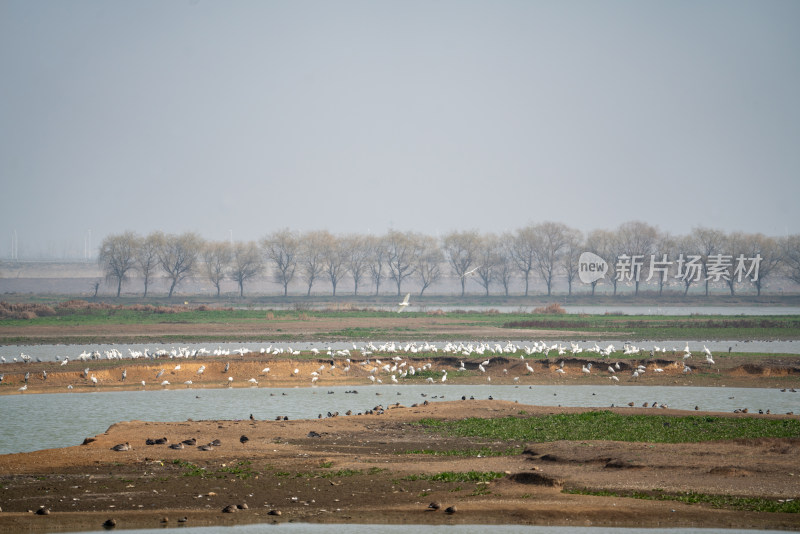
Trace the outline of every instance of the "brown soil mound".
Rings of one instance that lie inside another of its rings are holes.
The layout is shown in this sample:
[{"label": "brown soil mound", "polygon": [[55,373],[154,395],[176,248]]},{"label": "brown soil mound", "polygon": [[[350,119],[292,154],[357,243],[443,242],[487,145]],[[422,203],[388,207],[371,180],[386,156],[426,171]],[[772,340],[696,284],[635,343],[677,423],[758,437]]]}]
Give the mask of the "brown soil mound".
[{"label": "brown soil mound", "polygon": [[[573,494],[561,490],[586,488],[606,491],[685,492],[790,499],[800,495],[800,477],[796,474],[800,440],[772,439],[686,444],[623,443],[599,441],[526,444],[475,438],[455,438],[429,433],[413,423],[421,418],[497,417],[583,411],[575,409],[524,406],[510,402],[465,400],[405,407],[397,405],[379,407],[370,414],[297,421],[193,421],[165,423],[131,421],[117,424],[80,446],[0,456],[0,532],[97,529],[110,518],[121,528],[197,525],[295,521],[341,523],[464,523],[561,525],[656,526],[689,527],[799,529],[796,514],[744,512],[676,502]],[[499,478],[474,481],[450,481],[432,475],[448,473],[499,473]],[[485,454],[486,449],[500,453],[511,447],[526,448],[526,453]],[[485,451],[480,455],[453,454],[465,450]],[[620,413],[647,413],[646,409],[625,409]],[[439,511],[427,508],[432,501],[440,503]],[[146,444],[158,438],[166,438],[166,443]],[[443,512],[452,505],[456,513]]]}]

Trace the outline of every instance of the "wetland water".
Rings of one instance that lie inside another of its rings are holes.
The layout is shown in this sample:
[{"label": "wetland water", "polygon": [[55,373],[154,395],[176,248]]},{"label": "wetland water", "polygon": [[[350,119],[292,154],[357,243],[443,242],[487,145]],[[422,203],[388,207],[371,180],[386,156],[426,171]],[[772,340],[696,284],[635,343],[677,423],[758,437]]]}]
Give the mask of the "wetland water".
[{"label": "wetland water", "polygon": [[458,385],[399,385],[278,388],[190,388],[175,386],[171,389],[85,393],[0,395],[2,422],[0,426],[0,454],[21,452],[78,445],[87,437],[101,433],[114,423],[131,420],[164,421],[247,419],[251,413],[259,420],[274,420],[278,415],[296,419],[314,419],[329,412],[363,412],[378,405],[401,404],[407,406],[427,400],[431,402],[460,400],[462,396],[484,399],[491,398],[541,406],[605,407],[656,402],[677,409],[693,411],[695,406],[707,411],[724,412],[747,408],[752,412],[769,409],[772,413],[800,412],[800,393],[762,388],[691,387],[673,386],[554,386]]}]

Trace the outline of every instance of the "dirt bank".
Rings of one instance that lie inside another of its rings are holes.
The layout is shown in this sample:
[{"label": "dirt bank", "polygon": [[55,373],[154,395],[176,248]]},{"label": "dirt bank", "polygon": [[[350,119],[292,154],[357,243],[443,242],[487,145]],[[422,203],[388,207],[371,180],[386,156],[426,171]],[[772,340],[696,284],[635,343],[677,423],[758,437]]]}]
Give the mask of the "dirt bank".
[{"label": "dirt bank", "polygon": [[[2,364],[3,379],[0,383],[0,394],[21,394],[97,390],[182,388],[327,386],[342,385],[365,385],[379,382],[390,383],[393,375],[400,384],[422,383],[429,379],[440,383],[446,371],[448,384],[508,384],[525,385],[556,384],[675,385],[800,388],[800,357],[751,354],[730,356],[718,355],[713,366],[702,359],[684,360],[681,353],[667,353],[656,358],[646,357],[635,359],[618,360],[587,356],[582,358],[563,356],[522,359],[500,355],[473,357],[447,355],[377,354],[370,357],[312,356],[309,352],[299,356],[285,355],[276,356],[252,352],[243,355],[207,356],[192,358],[123,359],[119,360],[96,359],[87,361],[14,363]],[[647,370],[636,378],[632,371],[641,365]],[[481,370],[481,364],[487,359],[491,362]],[[402,375],[415,367],[415,374]],[[692,372],[683,372],[687,364]]]},{"label": "dirt bank", "polygon": [[[591,442],[520,443],[432,435],[412,423],[422,418],[496,417],[581,411],[577,409],[525,406],[509,402],[464,400],[415,406],[376,406],[373,413],[299,421],[190,421],[170,423],[120,422],[81,446],[0,456],[0,532],[98,529],[106,519],[114,519],[119,527],[140,528],[184,524],[195,525],[296,521],[340,523],[456,523],[637,526],[800,529],[796,514],[744,512],[697,504],[564,493],[564,489],[683,492],[790,499],[800,497],[800,473],[796,472],[800,439],[769,439],[672,445],[647,443]],[[502,474],[493,480],[453,481],[431,479],[430,474],[471,472]],[[517,452],[479,457],[451,454],[468,449],[505,451],[514,446]],[[197,442],[176,450],[167,446],[192,438]],[[166,444],[146,445],[146,439],[166,438]],[[653,413],[639,408],[625,408],[620,413]],[[247,505],[233,513],[222,512],[229,505]],[[129,443],[130,451],[113,451],[112,446]],[[207,451],[198,446],[220,440]],[[441,504],[438,510],[428,509],[432,501]],[[35,514],[43,506],[50,515]],[[681,413],[663,409],[665,415]]]}]

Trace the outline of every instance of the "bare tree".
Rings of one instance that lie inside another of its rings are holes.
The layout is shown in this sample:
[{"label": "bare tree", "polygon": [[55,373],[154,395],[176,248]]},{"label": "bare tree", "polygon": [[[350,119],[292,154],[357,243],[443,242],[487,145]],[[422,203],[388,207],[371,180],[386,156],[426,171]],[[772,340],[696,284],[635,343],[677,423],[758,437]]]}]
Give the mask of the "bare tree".
[{"label": "bare tree", "polygon": [[514,238],[512,234],[508,233],[504,233],[498,239],[496,253],[497,251],[496,264],[494,267],[494,275],[497,281],[499,281],[504,288],[504,292],[505,296],[509,296],[509,287],[515,271],[515,267],[512,255],[512,251]]},{"label": "bare tree", "polygon": [[324,271],[324,253],[326,245],[332,240],[332,236],[326,231],[311,231],[302,235],[300,239],[300,245],[298,259],[298,263],[301,268],[301,275],[307,286],[307,296],[311,296],[311,291],[314,283],[321,275]]},{"label": "bare tree", "polygon": [[299,239],[296,234],[288,229],[282,229],[261,240],[261,246],[267,258],[274,263],[275,267],[274,275],[277,282],[283,285],[285,298],[288,294],[288,286],[294,277],[297,266],[300,243]]},{"label": "bare tree", "polygon": [[795,234],[788,236],[784,242],[783,261],[785,275],[796,284],[800,284],[800,234]]},{"label": "bare tree", "polygon": [[496,270],[500,262],[500,241],[496,235],[492,234],[481,236],[476,255],[476,267],[474,271],[474,275],[479,284],[485,289],[485,296],[489,297],[490,287],[491,283],[497,279],[497,275]]},{"label": "bare tree", "polygon": [[561,263],[561,257],[567,244],[567,237],[568,227],[562,223],[546,222],[534,226],[534,267],[546,285],[548,297],[552,294],[552,288],[555,276]]},{"label": "bare tree", "polygon": [[220,242],[208,242],[204,244],[201,253],[204,271],[208,279],[216,289],[216,295],[219,299],[221,291],[221,282],[225,278],[230,265],[232,255],[232,251],[230,243],[226,241]]},{"label": "bare tree", "polygon": [[192,275],[202,246],[202,239],[194,233],[186,233],[179,235],[166,235],[158,252],[159,262],[162,268],[171,282],[168,297],[172,297],[174,290],[182,281]]},{"label": "bare tree", "polygon": [[574,281],[579,273],[579,259],[584,249],[582,233],[576,229],[567,229],[565,232],[565,246],[561,258],[561,264],[566,276],[568,287],[568,295],[571,296]]},{"label": "bare tree", "polygon": [[354,287],[354,295],[358,295],[358,289],[361,282],[367,274],[369,270],[370,260],[370,249],[369,240],[366,236],[350,235],[340,239],[340,246],[342,247],[345,260],[346,269],[350,274],[353,279]]},{"label": "bare tree", "polygon": [[344,242],[335,236],[327,234],[327,239],[322,248],[322,256],[323,268],[327,275],[332,285],[332,295],[336,296],[336,289],[338,284],[347,273],[348,260],[350,256]]},{"label": "bare tree", "polygon": [[474,269],[478,254],[480,243],[480,236],[477,231],[468,231],[466,232],[453,232],[446,235],[442,241],[444,254],[451,266],[453,272],[459,279],[461,286],[461,296],[465,296],[465,286],[467,279],[467,274]]},{"label": "bare tree", "polygon": [[713,258],[717,255],[723,253],[722,248],[725,242],[725,236],[722,231],[714,229],[702,227],[698,227],[693,229],[692,233],[695,243],[699,248],[698,252],[701,257],[705,286],[705,296],[709,295],[709,282],[711,279],[709,272],[709,265],[714,261]]},{"label": "bare tree", "polygon": [[677,255],[675,266],[675,277],[683,283],[684,291],[684,295],[687,295],[692,284],[700,280],[702,273],[702,266],[698,252],[699,247],[693,234],[689,234],[675,239],[673,252]]},{"label": "bare tree", "polygon": [[264,263],[257,245],[254,241],[245,243],[236,243],[233,248],[230,271],[230,276],[238,285],[240,299],[245,295],[243,289],[245,283],[260,274],[264,268]]},{"label": "bare tree", "polygon": [[388,254],[386,237],[366,236],[366,244],[368,251],[368,267],[370,277],[375,285],[375,295],[378,295],[381,282],[385,276],[384,271],[387,262]]},{"label": "bare tree", "polygon": [[618,268],[627,270],[622,275],[632,277],[635,287],[635,292],[637,296],[642,275],[649,264],[658,236],[658,229],[641,221],[632,221],[621,224],[617,231],[617,235],[622,254],[628,256],[631,264],[620,263],[623,256],[617,257]]},{"label": "bare tree", "polygon": [[511,257],[519,271],[523,273],[525,284],[524,296],[528,296],[529,292],[529,280],[531,271],[534,269],[535,263],[536,233],[533,226],[529,226],[516,230],[511,250]]},{"label": "bare tree", "polygon": [[133,232],[129,231],[119,235],[111,235],[106,237],[102,242],[98,256],[98,262],[105,274],[107,280],[116,280],[117,288],[116,296],[120,297],[122,283],[128,279],[128,273],[135,268],[136,260],[136,250],[138,239]]},{"label": "bare tree", "polygon": [[146,299],[151,277],[155,274],[156,270],[159,265],[158,252],[164,240],[164,235],[160,232],[150,233],[146,238],[140,239],[137,246],[136,261],[136,268],[143,277],[144,285],[144,296]]},{"label": "bare tree", "polygon": [[658,232],[652,253],[649,260],[650,271],[648,277],[645,281],[649,282],[654,276],[658,285],[658,293],[660,297],[663,293],[663,288],[669,284],[671,271],[673,270],[674,260],[670,260],[675,255],[678,248],[676,240],[666,232]]},{"label": "bare tree", "polygon": [[440,280],[442,276],[442,263],[444,259],[441,249],[439,247],[436,239],[428,236],[420,236],[420,252],[416,259],[415,271],[419,276],[421,284],[420,296],[422,296],[425,290],[433,284]]},{"label": "bare tree", "polygon": [[421,253],[420,236],[411,232],[407,233],[402,233],[394,230],[390,230],[385,238],[386,250],[386,261],[389,272],[389,277],[396,283],[397,289],[397,296],[401,296],[401,288],[403,281],[415,273],[416,261],[417,256]]},{"label": "bare tree", "polygon": [[742,253],[733,253],[733,264],[732,281],[738,282],[744,279],[750,280],[756,288],[759,297],[766,282],[775,272],[779,271],[780,267],[784,260],[785,247],[779,240],[759,233],[747,235],[745,246]]},{"label": "bare tree", "polygon": [[[616,295],[619,278],[617,275],[617,258],[622,254],[620,251],[620,241],[616,233],[608,230],[593,230],[587,237],[587,251],[592,252],[602,258],[609,267],[604,278],[610,282],[613,288],[613,294]],[[591,295],[595,295],[596,286],[600,280],[595,280],[591,285],[592,290]]]}]

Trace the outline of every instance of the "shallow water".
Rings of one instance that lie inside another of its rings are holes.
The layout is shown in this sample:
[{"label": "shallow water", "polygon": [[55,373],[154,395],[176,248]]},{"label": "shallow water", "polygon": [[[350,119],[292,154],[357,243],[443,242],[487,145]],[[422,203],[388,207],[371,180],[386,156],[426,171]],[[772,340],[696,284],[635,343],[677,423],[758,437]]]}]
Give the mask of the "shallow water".
[{"label": "shallow water", "polygon": [[408,406],[414,403],[459,400],[462,396],[483,399],[491,398],[541,406],[605,407],[649,403],[665,404],[672,408],[693,411],[695,406],[708,411],[728,412],[747,407],[750,411],[769,410],[773,413],[800,412],[800,393],[782,392],[778,389],[750,388],[655,386],[569,386],[543,385],[529,386],[455,385],[399,385],[284,388],[225,388],[219,389],[187,388],[85,393],[0,395],[2,422],[0,426],[0,454],[77,445],[86,437],[101,433],[114,423],[131,420],[162,421],[245,419],[252,413],[256,419],[271,420],[280,415],[295,419],[313,419],[331,412],[363,412],[376,406],[399,403]]}]

